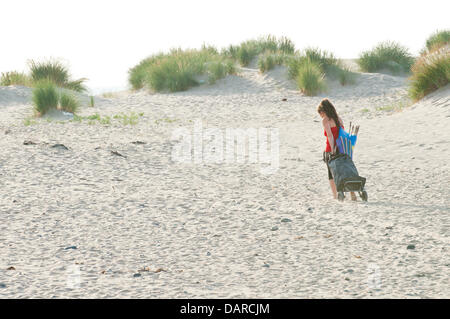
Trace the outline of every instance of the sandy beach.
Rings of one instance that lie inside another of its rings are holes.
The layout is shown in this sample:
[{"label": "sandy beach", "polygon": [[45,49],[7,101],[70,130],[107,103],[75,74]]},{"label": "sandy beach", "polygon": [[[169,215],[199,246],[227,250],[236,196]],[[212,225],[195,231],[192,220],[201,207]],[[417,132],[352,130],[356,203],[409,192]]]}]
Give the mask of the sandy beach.
[{"label": "sandy beach", "polygon": [[[206,84],[179,93],[121,92],[110,98],[95,97],[95,107],[88,107],[88,97],[84,96],[79,115],[85,118],[96,113],[102,118],[109,116],[109,125],[96,120],[69,121],[64,119],[32,118],[31,89],[19,86],[0,87],[0,298],[450,298],[450,163],[450,89],[448,85],[416,103],[397,112],[386,110],[407,100],[407,78],[378,73],[358,73],[356,84],[344,86],[331,81],[327,92],[314,97],[303,96],[287,78],[284,66],[261,75],[255,65],[241,68],[239,75],[230,75],[213,85]],[[182,127],[192,130],[197,120],[206,128],[279,128],[279,168],[274,174],[261,174],[261,164],[243,163],[177,163],[170,158],[174,146],[173,131]],[[332,100],[346,126],[351,121],[361,126],[353,158],[360,174],[367,178],[368,202],[336,201],[332,197],[322,156],[326,140],[316,107],[325,96]],[[119,117],[124,114],[136,117],[136,124],[125,124]]]}]

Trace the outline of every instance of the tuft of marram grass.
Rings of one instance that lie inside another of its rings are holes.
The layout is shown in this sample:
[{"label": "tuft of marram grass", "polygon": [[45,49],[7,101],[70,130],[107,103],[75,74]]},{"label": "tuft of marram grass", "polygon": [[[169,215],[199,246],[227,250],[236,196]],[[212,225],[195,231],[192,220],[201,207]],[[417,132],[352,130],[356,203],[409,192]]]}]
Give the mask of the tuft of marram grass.
[{"label": "tuft of marram grass", "polygon": [[80,103],[76,97],[76,96],[67,92],[62,92],[60,95],[60,99],[59,103],[60,107],[61,110],[75,114],[78,109],[79,109],[80,105]]},{"label": "tuft of marram grass", "polygon": [[[450,45],[450,30],[443,30],[439,31],[439,30],[430,35],[429,37],[426,41],[426,51],[430,52],[440,48],[444,46]],[[422,52],[425,53],[427,52]]]},{"label": "tuft of marram grass", "polygon": [[414,63],[414,59],[408,49],[395,42],[387,41],[379,44],[369,51],[362,52],[357,62],[363,72],[371,72],[371,73],[386,69],[395,74],[402,73],[409,73],[412,65]]},{"label": "tuft of marram grass", "polygon": [[284,65],[290,56],[282,52],[277,52],[273,53],[269,52],[267,52],[258,56],[258,67],[261,73],[267,72],[268,71],[274,68],[275,66],[280,65]]},{"label": "tuft of marram grass", "polygon": [[338,66],[338,61],[334,55],[334,54],[325,50],[322,50],[318,48],[311,47],[304,49],[304,57],[310,61],[318,65],[324,73],[328,73],[331,68]]},{"label": "tuft of marram grass", "polygon": [[1,86],[20,85],[25,86],[29,86],[31,85],[31,81],[29,77],[24,73],[15,71],[10,71],[12,72],[6,72],[1,74],[0,83]]},{"label": "tuft of marram grass", "polygon": [[29,63],[30,70],[31,72],[30,76],[33,83],[37,83],[41,81],[46,81],[51,82],[57,86],[62,88],[66,88],[78,92],[83,92],[87,90],[83,83],[88,79],[83,78],[76,80],[71,80],[69,71],[67,67],[61,62],[57,60],[51,59],[50,60],[39,62],[32,60]]},{"label": "tuft of marram grass", "polygon": [[32,101],[35,111],[38,116],[41,116],[45,114],[49,111],[53,109],[57,109],[58,106],[59,96],[56,86],[52,83],[48,81],[41,81],[36,84],[32,94]]},{"label": "tuft of marram grass", "polygon": [[298,69],[297,80],[297,85],[301,92],[308,96],[314,96],[326,89],[324,78],[325,75],[322,71],[320,66],[315,62],[309,61],[311,60],[306,60],[306,62],[302,63]]},{"label": "tuft of marram grass", "polygon": [[448,44],[447,46],[440,48],[420,57],[412,67],[412,75],[410,78],[409,96],[415,101],[419,100],[425,96],[438,89],[447,85],[450,81],[450,47]]},{"label": "tuft of marram grass", "polygon": [[171,91],[169,92],[183,91],[199,84],[198,76],[207,75],[209,83],[213,83],[218,79],[222,78],[228,74],[236,73],[233,61],[229,58],[223,56],[213,47],[209,46],[205,46],[200,50],[190,50],[172,49],[169,53],[152,56],[142,61],[136,66],[129,70],[129,83],[135,89],[139,89],[145,86],[155,91]]},{"label": "tuft of marram grass", "polygon": [[248,66],[252,60],[261,54],[270,53],[278,53],[287,55],[294,54],[295,50],[295,47],[292,41],[286,37],[282,37],[278,38],[272,35],[265,35],[267,36],[262,36],[256,39],[247,40],[236,46],[231,45],[226,49],[222,51],[222,55],[233,59],[239,62],[241,66]]}]

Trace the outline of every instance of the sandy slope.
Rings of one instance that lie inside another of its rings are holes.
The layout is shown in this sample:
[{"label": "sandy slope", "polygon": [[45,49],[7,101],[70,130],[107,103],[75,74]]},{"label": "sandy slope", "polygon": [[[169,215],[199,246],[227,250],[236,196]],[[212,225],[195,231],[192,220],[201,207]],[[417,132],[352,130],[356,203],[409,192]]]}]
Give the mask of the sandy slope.
[{"label": "sandy slope", "polygon": [[[450,297],[449,266],[450,209],[449,186],[450,177],[449,148],[450,87],[445,88],[399,113],[390,114],[375,109],[406,99],[406,78],[380,74],[360,74],[357,85],[342,87],[332,83],[327,93],[317,97],[306,97],[295,91],[281,67],[261,76],[255,69],[247,68],[238,76],[230,76],[212,86],[203,86],[175,94],[149,94],[143,91],[123,95],[114,99],[97,99],[95,108],[84,107],[79,114],[86,116],[95,113],[112,116],[122,112],[144,113],[136,126],[122,125],[117,119],[110,125],[40,121],[27,127],[22,122],[31,112],[29,88],[0,86],[0,297],[120,297],[157,298],[240,297],[244,298],[391,297]],[[196,119],[201,119],[204,127],[233,128],[277,127],[280,131],[280,169],[273,175],[260,174],[259,164],[182,164],[171,161],[172,133],[177,127],[192,128]],[[325,95],[334,102],[346,125],[350,120],[361,125],[354,160],[362,176],[367,178],[368,203],[332,200],[325,166],[321,159],[325,140],[315,106]],[[68,146],[68,150],[50,147],[58,142]],[[78,273],[81,286],[72,284]],[[36,145],[22,145],[25,140],[35,141]],[[110,151],[117,151],[127,157],[114,156]],[[151,271],[137,272],[147,266]]]}]

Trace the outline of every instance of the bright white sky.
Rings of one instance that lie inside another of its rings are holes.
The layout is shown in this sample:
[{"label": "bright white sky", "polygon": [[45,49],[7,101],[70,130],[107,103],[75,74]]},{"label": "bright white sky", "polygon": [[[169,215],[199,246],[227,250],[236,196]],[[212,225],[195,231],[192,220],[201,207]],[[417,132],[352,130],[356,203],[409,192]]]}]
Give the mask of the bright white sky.
[{"label": "bright white sky", "polygon": [[120,0],[62,0],[15,0],[2,2],[0,20],[1,39],[0,56],[0,72],[14,70],[27,71],[27,60],[51,57],[63,58],[69,65],[74,78],[85,77],[89,78],[88,86],[92,88],[125,88],[127,84],[127,71],[142,59],[154,53],[167,50],[173,47],[198,48],[204,43],[214,45],[220,48],[266,34],[289,37],[300,48],[315,46],[331,51],[339,58],[356,58],[361,51],[369,49],[381,41],[394,40],[409,48],[413,54],[417,54],[430,34],[439,29],[449,29],[450,1],[442,0],[410,1],[394,0],[334,0],[286,1],[282,0],[260,1],[232,0],[222,1],[204,0],[166,1]]}]

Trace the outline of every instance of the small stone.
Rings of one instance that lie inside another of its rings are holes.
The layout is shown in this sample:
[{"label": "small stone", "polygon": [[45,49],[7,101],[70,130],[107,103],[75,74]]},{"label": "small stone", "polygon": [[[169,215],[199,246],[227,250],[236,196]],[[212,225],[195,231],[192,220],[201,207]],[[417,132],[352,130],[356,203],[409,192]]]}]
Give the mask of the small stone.
[{"label": "small stone", "polygon": [[345,278],[346,281],[350,281],[350,278],[346,277]]},{"label": "small stone", "polygon": [[15,267],[11,266],[12,267],[8,267],[7,270],[16,270]]},{"label": "small stone", "polygon": [[35,145],[38,144],[34,142],[29,140],[25,140],[23,143],[23,145]]},{"label": "small stone", "polygon": [[415,245],[410,244],[410,245],[407,246],[407,249],[411,250],[415,249]]},{"label": "small stone", "polygon": [[206,252],[208,253],[205,255],[210,256],[211,256],[211,253],[210,252]]},{"label": "small stone", "polygon": [[116,151],[111,151],[111,154],[114,155],[125,158],[127,157],[123,155]]},{"label": "small stone", "polygon": [[287,101],[287,98],[283,98],[282,101]]},{"label": "small stone", "polygon": [[50,147],[53,148],[64,150],[68,150],[68,149],[65,145],[61,144],[55,144]]},{"label": "small stone", "polygon": [[6,285],[2,283],[0,283],[0,288],[6,288]]},{"label": "small stone", "polygon": [[137,145],[142,145],[146,144],[146,142],[140,141],[135,141],[130,143]]},{"label": "small stone", "polygon": [[275,226],[271,228],[271,231],[276,231],[279,229],[277,228],[279,227]]},{"label": "small stone", "polygon": [[280,221],[283,222],[291,222],[293,221],[288,218],[284,218]]},{"label": "small stone", "polygon": [[309,212],[313,212],[313,208],[312,207],[308,207],[307,211]]},{"label": "small stone", "polygon": [[63,249],[67,250],[72,249],[74,250],[77,249],[77,246],[70,246]]},{"label": "small stone", "polygon": [[263,265],[263,267],[268,268],[270,267],[270,265],[266,263],[266,264]]},{"label": "small stone", "polygon": [[132,276],[135,278],[136,278],[143,276],[139,273],[136,273]]}]

